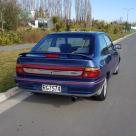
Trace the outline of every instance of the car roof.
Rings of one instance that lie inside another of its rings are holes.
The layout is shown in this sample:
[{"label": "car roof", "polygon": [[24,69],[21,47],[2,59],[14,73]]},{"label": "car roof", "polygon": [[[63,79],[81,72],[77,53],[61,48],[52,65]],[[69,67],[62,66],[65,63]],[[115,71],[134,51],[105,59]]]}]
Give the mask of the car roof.
[{"label": "car roof", "polygon": [[71,32],[57,32],[49,34],[50,35],[65,35],[69,34],[67,35],[71,34],[75,34],[76,36],[76,34],[81,35],[94,35],[95,36],[101,34],[105,34],[105,32],[94,32],[90,31],[92,32],[87,32],[81,31],[75,32],[69,31]]}]

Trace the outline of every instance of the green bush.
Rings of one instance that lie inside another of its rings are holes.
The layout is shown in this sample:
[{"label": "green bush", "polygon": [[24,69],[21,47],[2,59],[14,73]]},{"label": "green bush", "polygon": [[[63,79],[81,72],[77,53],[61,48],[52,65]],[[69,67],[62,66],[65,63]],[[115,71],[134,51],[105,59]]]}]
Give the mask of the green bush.
[{"label": "green bush", "polygon": [[34,29],[30,30],[29,28],[29,30],[22,32],[22,39],[23,43],[35,43],[39,41],[43,36],[47,35],[50,31],[43,29]]},{"label": "green bush", "polygon": [[8,45],[16,44],[25,43],[33,43],[37,42],[44,36],[49,33],[50,33],[50,31],[43,29],[28,29],[24,31],[11,32],[13,31],[5,32],[0,32],[0,45],[5,45],[3,46]]},{"label": "green bush", "polygon": [[89,28],[80,28],[80,31],[91,31],[91,29]]},{"label": "green bush", "polygon": [[20,33],[12,32],[1,32],[0,35],[0,45],[6,45],[17,44],[22,42],[22,37]]},{"label": "green bush", "polygon": [[0,45],[7,45],[23,43],[33,43],[37,42],[44,36],[50,33],[51,32],[55,32],[53,31],[59,32],[72,30],[70,31],[100,31],[108,33],[113,39],[117,39],[117,38],[122,36],[125,34],[126,34],[125,28],[125,24],[121,23],[122,22],[117,22],[107,23],[103,21],[95,20],[93,20],[92,25],[91,27],[84,27],[82,23],[81,22],[71,21],[67,20],[67,23],[65,20],[61,20],[61,19],[57,17],[53,17],[54,28],[49,30],[50,29],[45,28],[39,29],[26,28],[26,27],[15,32],[13,31],[4,32],[0,32]]}]

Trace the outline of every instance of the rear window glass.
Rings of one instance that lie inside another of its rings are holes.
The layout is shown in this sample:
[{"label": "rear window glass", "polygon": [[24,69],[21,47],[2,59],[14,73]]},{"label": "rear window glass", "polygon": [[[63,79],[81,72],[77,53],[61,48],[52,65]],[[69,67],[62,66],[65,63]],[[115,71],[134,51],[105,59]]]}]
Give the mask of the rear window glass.
[{"label": "rear window glass", "polygon": [[88,46],[89,46],[89,44],[90,38],[85,38],[87,39],[83,38],[68,38],[68,43],[72,45],[74,47],[78,47],[78,46],[80,47],[85,46],[83,47]]},{"label": "rear window glass", "polygon": [[94,45],[94,38],[93,36],[77,35],[50,35],[46,37],[41,40],[41,41],[31,50],[35,52],[46,53],[80,53],[87,54],[91,53],[91,54],[93,53]]}]

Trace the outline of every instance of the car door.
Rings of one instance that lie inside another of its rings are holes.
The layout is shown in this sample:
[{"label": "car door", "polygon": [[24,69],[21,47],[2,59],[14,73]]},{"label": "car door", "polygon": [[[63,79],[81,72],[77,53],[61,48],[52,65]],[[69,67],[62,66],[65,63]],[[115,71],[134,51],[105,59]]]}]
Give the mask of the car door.
[{"label": "car door", "polygon": [[111,62],[112,60],[111,64],[112,66],[111,67],[113,73],[115,69],[118,64],[119,60],[119,55],[116,49],[114,49],[114,46],[111,40],[108,35],[105,34],[104,37],[108,47],[109,52],[111,56]]}]

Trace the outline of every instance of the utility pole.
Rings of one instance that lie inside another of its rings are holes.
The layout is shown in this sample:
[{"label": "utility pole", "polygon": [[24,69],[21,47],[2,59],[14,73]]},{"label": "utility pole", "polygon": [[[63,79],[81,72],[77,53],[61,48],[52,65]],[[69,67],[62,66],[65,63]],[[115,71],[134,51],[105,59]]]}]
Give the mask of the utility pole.
[{"label": "utility pole", "polygon": [[126,20],[128,24],[129,20],[129,15],[130,11],[134,10],[134,8],[122,8],[126,11],[126,16],[127,20]]},{"label": "utility pole", "polygon": [[127,17],[126,24],[125,28],[126,26],[125,30],[127,31],[130,31],[131,27],[129,24],[129,12],[133,10],[135,8],[124,8],[124,9],[126,12],[126,19]]}]

